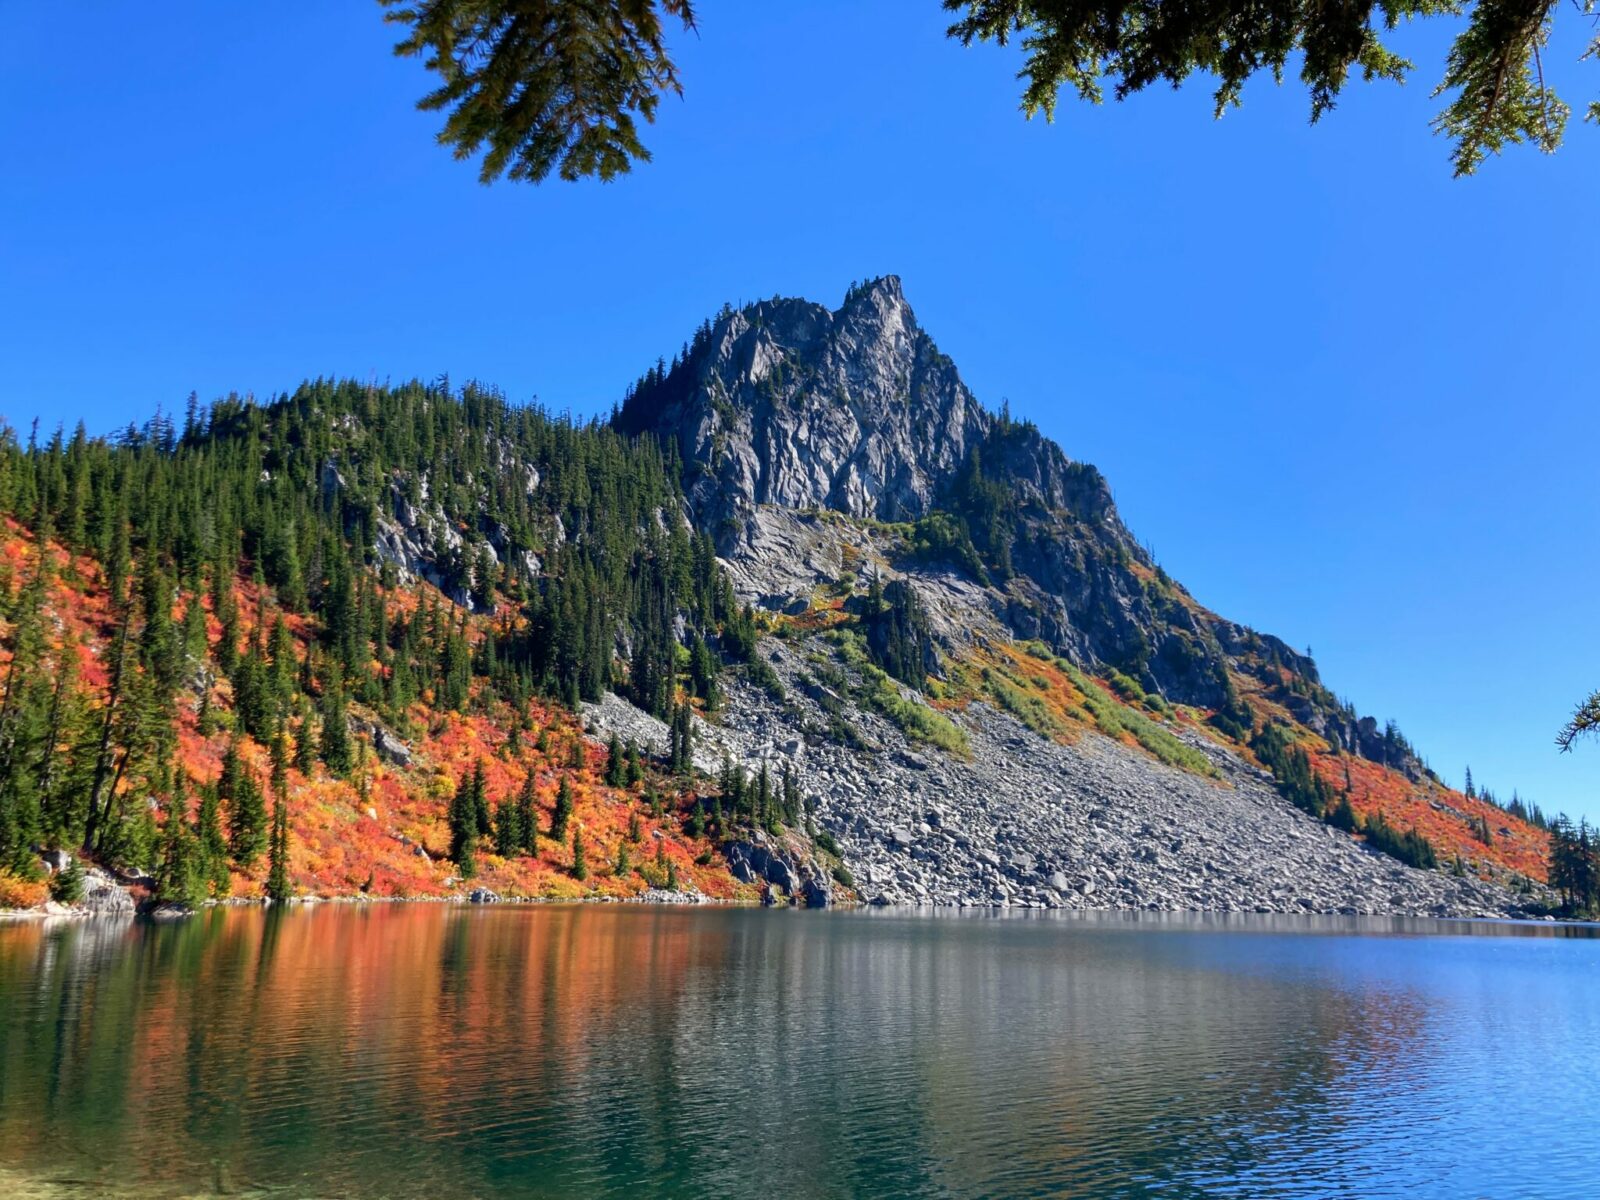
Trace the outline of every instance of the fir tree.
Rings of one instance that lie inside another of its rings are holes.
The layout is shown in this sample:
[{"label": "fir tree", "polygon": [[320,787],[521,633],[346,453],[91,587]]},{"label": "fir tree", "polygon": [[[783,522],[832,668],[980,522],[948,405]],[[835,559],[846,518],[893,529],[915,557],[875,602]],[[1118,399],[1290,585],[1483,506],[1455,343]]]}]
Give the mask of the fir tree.
[{"label": "fir tree", "polygon": [[586,881],[589,873],[586,861],[585,851],[581,828],[574,828],[572,842],[572,856],[573,860],[572,871],[573,876],[580,881]]},{"label": "fir tree", "polygon": [[526,775],[517,799],[518,826],[521,836],[519,847],[525,854],[536,855],[538,851],[538,822],[536,804],[536,788],[534,772],[530,769]]},{"label": "fir tree", "polygon": [[204,899],[206,883],[202,851],[185,814],[186,800],[180,784],[175,787],[169,804],[162,836],[161,863],[155,878],[154,897],[158,903],[197,907]]},{"label": "fir tree", "polygon": [[51,897],[59,903],[71,905],[80,903],[84,899],[86,878],[84,869],[78,857],[74,856],[68,859],[66,866],[51,880]]},{"label": "fir tree", "polygon": [[565,840],[570,820],[573,812],[574,802],[569,779],[564,775],[560,781],[554,806],[550,837],[559,843]]},{"label": "fir tree", "polygon": [[330,666],[322,697],[320,755],[331,773],[341,776],[346,775],[353,765],[353,752],[347,723],[343,673],[339,664],[335,661]]},{"label": "fir tree", "polygon": [[612,733],[608,744],[606,769],[604,779],[607,786],[614,788],[624,786],[626,765],[622,747],[616,734]]},{"label": "fir tree", "polygon": [[290,859],[288,801],[286,796],[281,795],[275,798],[269,856],[269,871],[266,886],[266,896],[274,903],[285,903],[294,896],[289,873],[289,863]]},{"label": "fir tree", "polygon": [[525,837],[521,822],[521,813],[517,800],[509,795],[503,797],[496,809],[495,818],[495,835],[496,851],[501,857],[510,858],[519,852],[525,844]]},{"label": "fir tree", "polygon": [[197,829],[202,868],[211,896],[221,899],[227,896],[231,889],[231,878],[229,870],[229,846],[222,830],[220,790],[217,785],[203,787],[197,817]]},{"label": "fir tree", "polygon": [[449,858],[459,867],[462,878],[469,879],[477,873],[475,860],[479,828],[474,785],[475,775],[464,776],[458,784],[450,806],[448,819],[450,834]]},{"label": "fir tree", "polygon": [[217,788],[219,800],[225,805],[228,815],[230,852],[241,869],[248,871],[266,849],[268,836],[266,804],[258,784],[245,767],[240,756],[238,738],[231,738],[225,752]]}]

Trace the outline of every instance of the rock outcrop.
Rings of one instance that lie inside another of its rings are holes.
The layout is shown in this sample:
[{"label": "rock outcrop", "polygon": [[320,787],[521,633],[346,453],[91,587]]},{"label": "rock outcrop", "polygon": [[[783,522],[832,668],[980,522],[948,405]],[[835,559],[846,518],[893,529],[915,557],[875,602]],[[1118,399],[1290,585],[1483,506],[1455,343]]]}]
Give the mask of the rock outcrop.
[{"label": "rock outcrop", "polygon": [[[1302,722],[1342,748],[1421,777],[1424,766],[1405,745],[1340,704],[1321,684],[1313,662],[1284,643],[1209,613],[1163,572],[1120,521],[1106,481],[1094,467],[1073,460],[1032,425],[983,408],[915,318],[897,278],[890,275],[854,288],[838,310],[800,299],[775,299],[724,312],[700,330],[682,358],[638,381],[615,420],[624,432],[648,432],[679,449],[686,497],[697,525],[710,532],[746,599],[779,609],[848,571],[872,522],[929,522],[901,542],[892,567],[942,574],[945,586],[966,593],[959,603],[1021,639],[1040,639],[1089,670],[1118,670],[1168,701],[1224,710],[1234,702],[1230,674],[1243,672],[1277,684],[1291,677]],[[853,532],[834,533],[800,523],[819,510],[852,518]],[[945,641],[961,641],[966,627],[948,622]]]},{"label": "rock outcrop", "polygon": [[[1429,773],[1402,736],[1333,698],[1308,654],[1209,612],[1164,573],[1121,523],[1105,480],[1025,423],[983,408],[919,324],[892,275],[852,289],[839,309],[790,298],[726,309],[698,332],[681,357],[648,373],[629,394],[614,423],[677,447],[691,519],[711,536],[741,598],[779,617],[802,618],[757,651],[782,688],[736,685],[717,723],[703,728],[695,762],[714,772],[724,753],[750,768],[794,766],[822,831],[839,848],[864,897],[886,902],[1240,911],[1484,915],[1517,912],[1519,899],[1493,883],[1407,868],[1290,806],[1261,769],[1226,747],[1247,740],[1262,711],[1418,783]],[[840,668],[838,645],[810,635],[804,618],[855,605],[868,574],[892,598],[897,587],[912,592],[939,652],[921,655],[929,675],[998,641],[1035,641],[1170,717],[1173,704],[1210,712],[1222,737],[1183,734],[1214,765],[1217,780],[1166,766],[1111,738],[1088,732],[1069,744],[1032,730],[980,699],[951,711],[971,754],[929,751],[862,698],[871,688],[820,684],[811,667]],[[727,848],[736,872],[791,895],[802,883],[782,856],[742,842]],[[613,697],[591,713],[603,727],[661,749],[667,739]],[[1266,703],[1255,713],[1240,698],[1246,690]]]}]

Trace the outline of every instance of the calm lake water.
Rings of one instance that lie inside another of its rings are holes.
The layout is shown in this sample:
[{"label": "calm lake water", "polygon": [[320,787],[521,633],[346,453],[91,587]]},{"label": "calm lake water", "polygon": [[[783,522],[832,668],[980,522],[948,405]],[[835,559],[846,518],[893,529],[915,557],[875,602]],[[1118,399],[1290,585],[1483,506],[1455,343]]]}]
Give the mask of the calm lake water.
[{"label": "calm lake water", "polygon": [[1600,943],[1591,930],[1419,922],[774,912],[593,906],[492,908],[397,905],[209,913],[182,924],[0,924],[0,1194],[57,1195],[489,1198],[538,1196],[1579,1197],[1600,1195]]}]

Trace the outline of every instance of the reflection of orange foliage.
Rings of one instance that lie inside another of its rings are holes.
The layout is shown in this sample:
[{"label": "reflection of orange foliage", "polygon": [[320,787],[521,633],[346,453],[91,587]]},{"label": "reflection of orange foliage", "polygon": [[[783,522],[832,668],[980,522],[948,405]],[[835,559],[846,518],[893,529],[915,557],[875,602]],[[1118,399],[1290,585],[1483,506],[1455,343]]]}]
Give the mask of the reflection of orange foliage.
[{"label": "reflection of orange foliage", "polygon": [[[1414,827],[1431,842],[1443,863],[1459,855],[1467,864],[1490,865],[1544,881],[1548,871],[1548,834],[1486,803],[1429,781],[1414,783],[1400,773],[1356,757],[1307,747],[1314,769],[1338,792],[1344,789],[1348,770],[1351,805],[1362,818],[1381,811],[1390,824],[1401,830]],[[1474,836],[1472,825],[1480,818],[1487,820],[1492,844],[1487,847]]]},{"label": "reflection of orange foliage", "polygon": [[[617,879],[611,869],[636,813],[643,836],[629,851],[633,866],[653,870],[660,842],[683,887],[695,887],[716,898],[734,898],[742,893],[719,859],[704,867],[696,862],[711,846],[689,837],[682,824],[682,803],[660,783],[669,809],[662,821],[652,819],[641,788],[613,789],[603,786],[604,751],[583,741],[581,724],[571,713],[534,701],[528,710],[532,728],[514,753],[507,737],[515,715],[502,703],[468,714],[437,712],[419,701],[407,714],[420,735],[412,740],[415,762],[405,768],[379,761],[361,732],[360,764],[348,780],[290,769],[291,874],[297,890],[310,895],[441,896],[455,892],[457,869],[448,860],[447,806],[458,782],[482,762],[491,810],[518,793],[530,771],[535,776],[540,833],[547,833],[561,778],[569,779],[574,799],[573,825],[583,830],[591,877],[582,884],[571,876],[571,847],[540,838],[540,854],[503,859],[492,853],[492,837],[480,842],[479,873],[472,883],[511,895],[575,897],[592,894],[623,897],[644,891],[648,882],[636,869]],[[104,704],[116,629],[103,574],[91,559],[69,556],[56,546],[56,579],[47,603],[58,632],[76,641],[83,685],[94,705]],[[200,695],[183,692],[178,701],[177,764],[196,785],[215,782],[231,735],[224,730],[202,737],[199,728]],[[241,650],[281,613],[261,586],[242,577],[234,585]],[[14,590],[32,573],[35,548],[26,530],[9,519],[0,524],[0,573]],[[458,620],[461,612],[423,584],[382,593],[394,620],[414,613],[426,590]],[[0,908],[42,903],[44,887],[1,876]],[[241,757],[265,787],[271,769],[268,748],[249,738],[241,738]],[[234,873],[233,895],[258,897],[264,888],[267,865],[263,858],[249,873]],[[215,648],[223,633],[206,596],[179,595],[173,613],[180,621],[187,603],[204,604],[209,642]],[[316,630],[308,619],[284,613],[297,658],[304,658]],[[469,617],[468,641],[481,639],[490,621],[515,624],[515,613]],[[232,690],[224,679],[211,694],[213,710],[227,722]],[[585,747],[583,768],[569,766],[574,740]],[[548,732],[549,755],[535,749],[541,730]]]}]

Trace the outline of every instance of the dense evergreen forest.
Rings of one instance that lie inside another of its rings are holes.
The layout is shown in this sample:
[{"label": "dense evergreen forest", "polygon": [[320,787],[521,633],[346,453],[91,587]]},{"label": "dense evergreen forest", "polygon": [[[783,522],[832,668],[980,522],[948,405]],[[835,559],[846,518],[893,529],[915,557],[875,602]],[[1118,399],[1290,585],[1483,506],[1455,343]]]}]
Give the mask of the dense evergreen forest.
[{"label": "dense evergreen forest", "polygon": [[[0,436],[0,507],[30,531],[34,544],[64,546],[67,566],[39,553],[22,570],[0,563],[12,654],[0,682],[0,867],[33,870],[36,846],[82,847],[106,862],[184,872],[281,854],[286,767],[346,774],[354,761],[346,707],[357,701],[405,736],[417,697],[443,712],[500,702],[521,713],[534,695],[572,706],[617,687],[654,715],[675,716],[683,696],[714,707],[725,650],[746,656],[755,642],[749,610],[740,611],[708,541],[682,519],[676,463],[650,441],[510,404],[488,390],[413,383],[390,388],[320,380],[266,405],[234,397],[98,439],[83,432]],[[219,781],[194,798],[175,759],[179,691],[200,696],[199,726],[271,747],[274,812],[232,745]],[[89,664],[70,638],[51,628],[44,601],[54,574],[82,557],[101,569],[113,633],[110,661]],[[391,602],[403,573],[422,571],[454,605],[428,588],[409,612]],[[248,620],[235,585],[244,579],[265,597]],[[510,816],[502,840],[526,839]],[[105,678],[92,690],[82,676],[87,665]],[[225,680],[231,707],[218,711],[219,685]],[[469,610],[488,628],[469,637]],[[194,808],[194,823],[164,819]]]}]

